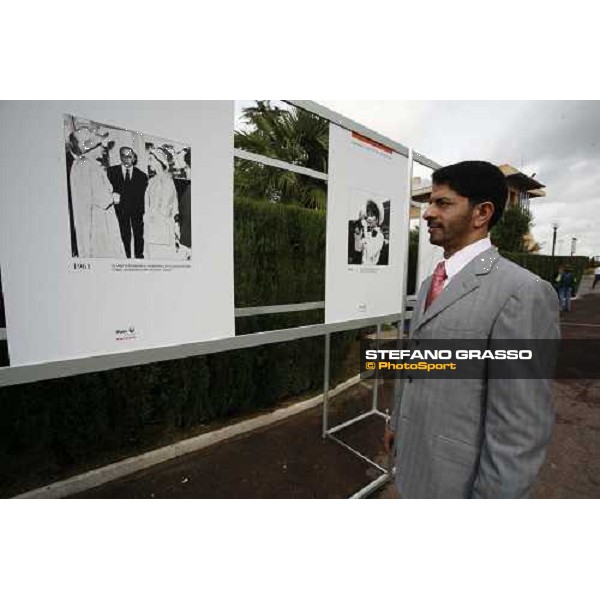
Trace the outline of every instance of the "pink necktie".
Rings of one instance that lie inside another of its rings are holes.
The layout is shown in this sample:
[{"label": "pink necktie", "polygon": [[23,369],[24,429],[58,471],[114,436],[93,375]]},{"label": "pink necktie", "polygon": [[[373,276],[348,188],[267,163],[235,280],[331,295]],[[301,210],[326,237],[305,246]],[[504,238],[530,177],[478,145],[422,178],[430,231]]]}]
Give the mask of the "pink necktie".
[{"label": "pink necktie", "polygon": [[440,295],[444,288],[444,282],[447,278],[444,261],[441,261],[436,267],[433,274],[430,288],[426,299],[425,310],[426,311],[434,300]]}]

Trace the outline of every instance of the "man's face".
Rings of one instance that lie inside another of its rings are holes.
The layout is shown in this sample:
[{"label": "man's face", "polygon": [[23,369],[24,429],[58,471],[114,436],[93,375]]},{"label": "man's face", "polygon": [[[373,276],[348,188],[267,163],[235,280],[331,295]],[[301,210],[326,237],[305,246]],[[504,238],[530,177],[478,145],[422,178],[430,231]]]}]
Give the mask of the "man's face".
[{"label": "man's face", "polygon": [[467,198],[458,194],[445,184],[439,185],[433,184],[428,207],[423,216],[427,222],[430,241],[433,245],[443,246],[445,250],[456,251],[469,243],[469,238],[473,231],[473,210]]},{"label": "man's face", "polygon": [[133,151],[130,149],[124,149],[120,151],[120,157],[122,164],[126,167],[131,167],[133,164]]}]

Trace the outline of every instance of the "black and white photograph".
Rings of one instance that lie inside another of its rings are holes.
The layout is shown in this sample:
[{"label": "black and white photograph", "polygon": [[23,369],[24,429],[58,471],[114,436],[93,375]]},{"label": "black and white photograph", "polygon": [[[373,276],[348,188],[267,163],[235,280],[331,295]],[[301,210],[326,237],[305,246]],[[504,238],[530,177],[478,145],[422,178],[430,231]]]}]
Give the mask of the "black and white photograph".
[{"label": "black and white photograph", "polygon": [[349,206],[348,237],[348,265],[383,266],[389,265],[390,213],[390,200],[374,194],[354,189]]},{"label": "black and white photograph", "polygon": [[191,260],[191,145],[123,128],[108,125],[71,115],[64,115],[64,125],[68,202],[71,238],[70,243],[72,256],[80,258]]}]

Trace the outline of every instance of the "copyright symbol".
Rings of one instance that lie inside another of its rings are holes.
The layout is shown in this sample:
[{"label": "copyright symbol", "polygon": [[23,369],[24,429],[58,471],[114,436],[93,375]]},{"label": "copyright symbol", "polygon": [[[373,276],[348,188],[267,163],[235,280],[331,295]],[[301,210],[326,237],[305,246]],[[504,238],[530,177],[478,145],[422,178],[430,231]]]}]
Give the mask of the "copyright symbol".
[{"label": "copyright symbol", "polygon": [[377,367],[376,366],[374,362],[367,362],[366,365],[365,364],[367,370],[373,370]]}]

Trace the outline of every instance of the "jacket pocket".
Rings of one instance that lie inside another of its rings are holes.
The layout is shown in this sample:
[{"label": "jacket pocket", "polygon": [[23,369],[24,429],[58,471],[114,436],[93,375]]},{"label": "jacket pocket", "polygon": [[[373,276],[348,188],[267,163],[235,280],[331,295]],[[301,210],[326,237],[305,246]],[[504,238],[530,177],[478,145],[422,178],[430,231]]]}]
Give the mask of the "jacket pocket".
[{"label": "jacket pocket", "polygon": [[478,460],[479,452],[478,448],[469,444],[440,435],[435,435],[433,445],[433,454],[438,457],[445,460],[463,465],[472,469],[476,464]]}]

